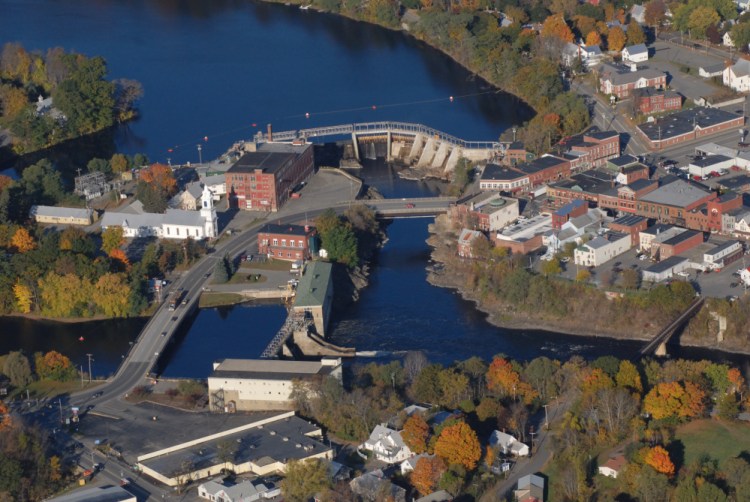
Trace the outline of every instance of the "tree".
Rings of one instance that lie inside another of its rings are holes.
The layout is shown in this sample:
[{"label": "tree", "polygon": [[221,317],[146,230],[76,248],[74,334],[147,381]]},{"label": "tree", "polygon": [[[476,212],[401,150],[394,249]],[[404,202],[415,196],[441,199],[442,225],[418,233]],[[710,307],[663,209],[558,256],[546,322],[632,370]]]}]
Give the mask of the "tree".
[{"label": "tree", "polygon": [[476,466],[481,457],[481,446],[473,429],[464,422],[457,422],[456,424],[450,425],[443,429],[435,444],[435,454],[443,459],[449,464],[458,464],[463,466],[469,470],[473,470]]},{"label": "tree", "polygon": [[23,283],[17,282],[13,287],[13,291],[18,311],[22,313],[30,313],[33,302],[33,294],[30,288]]},{"label": "tree", "polygon": [[92,158],[87,164],[87,168],[89,172],[100,172],[106,175],[110,175],[112,171],[111,163],[105,159],[97,158]]},{"label": "tree", "polygon": [[12,351],[6,356],[2,371],[10,380],[12,385],[18,388],[26,387],[32,380],[32,373],[28,358],[19,351]]},{"label": "tree", "polygon": [[699,38],[704,38],[706,35],[706,31],[709,26],[719,23],[721,19],[718,13],[713,8],[702,6],[696,8],[689,16],[688,25],[692,35]]},{"label": "tree", "polygon": [[561,14],[549,16],[544,22],[542,26],[541,33],[541,37],[550,37],[557,38],[565,42],[573,43],[574,39],[574,35],[567,24],[563,15]]},{"label": "tree", "polygon": [[125,317],[130,313],[129,306],[129,299],[131,291],[131,287],[127,284],[125,277],[120,274],[108,273],[101,276],[97,281],[94,287],[95,293],[93,300],[101,312],[108,317]]},{"label": "tree", "polygon": [[40,379],[59,381],[69,381],[77,378],[77,373],[69,358],[55,351],[50,351],[45,354],[38,353],[35,357],[35,367],[37,375]]},{"label": "tree", "polygon": [[646,42],[646,36],[644,32],[639,23],[634,20],[630,20],[632,21],[627,25],[627,38],[628,44],[633,45],[638,44],[642,44]]},{"label": "tree", "polygon": [[622,273],[621,283],[622,287],[629,290],[633,290],[637,289],[640,285],[640,276],[637,270],[630,269],[625,269]]},{"label": "tree", "polygon": [[418,460],[413,471],[410,475],[410,482],[419,493],[424,496],[434,492],[438,484],[440,479],[446,471],[446,466],[444,462],[441,458],[437,457],[423,457]]},{"label": "tree", "polygon": [[167,195],[172,195],[176,188],[176,182],[171,167],[163,164],[155,163],[148,167],[141,170],[140,173],[140,177],[142,181],[159,189],[158,190]]},{"label": "tree", "polygon": [[111,167],[112,172],[116,174],[121,174],[129,169],[129,159],[123,154],[117,153],[112,156],[109,163]]},{"label": "tree", "polygon": [[644,456],[644,462],[659,473],[669,476],[673,475],[675,471],[675,467],[671,460],[668,452],[662,447],[657,445],[647,451]]},{"label": "tree", "polygon": [[29,104],[27,94],[21,89],[7,85],[5,86],[0,86],[0,105],[2,105],[2,115],[5,120],[11,121],[17,117]]},{"label": "tree", "polygon": [[692,418],[700,416],[704,410],[705,393],[696,385],[687,381],[683,385],[678,382],[663,382],[656,385],[645,397],[643,403],[644,410],[657,420],[673,417],[678,418]]},{"label": "tree", "polygon": [[127,79],[118,79],[113,82],[115,86],[114,97],[115,102],[114,106],[117,111],[119,120],[122,121],[132,118],[135,114],[134,106],[136,101],[143,96],[143,87],[141,83],[135,80]]},{"label": "tree", "polygon": [[213,272],[213,279],[215,283],[221,284],[226,283],[229,279],[229,273],[225,260],[221,259],[216,261]]},{"label": "tree", "polygon": [[15,232],[11,240],[11,247],[15,249],[18,253],[26,253],[36,248],[36,243],[34,239],[25,227],[19,227]]},{"label": "tree", "polygon": [[424,453],[427,449],[427,442],[430,430],[429,426],[420,413],[415,413],[408,418],[404,424],[401,436],[404,443],[413,453],[418,454]]},{"label": "tree", "polygon": [[597,31],[593,30],[588,32],[586,36],[585,42],[587,46],[602,45],[602,41],[601,37]]},{"label": "tree", "polygon": [[104,79],[107,73],[106,64],[102,57],[89,58],[78,58],[78,67],[69,78],[60,83],[53,92],[55,106],[61,110],[65,115],[71,128],[79,134],[85,134],[97,131],[113,125],[114,121],[113,111],[114,103],[114,85]]},{"label": "tree", "polygon": [[576,281],[579,282],[588,282],[591,278],[591,273],[588,269],[582,268],[577,272],[576,277]]},{"label": "tree", "polygon": [[328,471],[328,463],[316,458],[304,460],[290,460],[287,464],[284,478],[281,482],[281,488],[284,499],[293,502],[307,502],[308,499],[317,493],[327,491],[331,486],[331,482]]},{"label": "tree", "polygon": [[733,45],[738,48],[744,52],[747,52],[747,48],[750,43],[750,23],[738,23],[733,25],[729,32]]},{"label": "tree", "polygon": [[645,5],[644,21],[650,26],[657,27],[661,25],[666,17],[666,6],[663,0],[652,0]]},{"label": "tree", "polygon": [[101,250],[109,256],[115,249],[118,249],[125,242],[124,237],[124,229],[120,226],[109,226],[102,233],[102,243]]},{"label": "tree", "polygon": [[632,391],[639,393],[643,392],[643,388],[640,375],[635,365],[631,362],[627,360],[621,360],[618,371],[615,377],[616,383],[618,387],[628,388]]},{"label": "tree", "polygon": [[717,45],[721,44],[723,40],[722,35],[720,31],[718,25],[710,25],[706,31],[706,36],[707,40],[713,44]]},{"label": "tree", "polygon": [[358,265],[357,245],[357,240],[351,228],[344,225],[339,225],[325,234],[321,234],[322,240],[322,244],[328,253],[329,259],[341,263],[350,267],[354,267]]},{"label": "tree", "polygon": [[624,31],[619,26],[615,26],[610,29],[607,38],[608,49],[617,52],[621,51],[624,47],[627,39]]},{"label": "tree", "polygon": [[557,258],[553,258],[550,260],[543,261],[540,268],[541,272],[544,276],[556,275],[562,273],[562,268],[560,262]]}]

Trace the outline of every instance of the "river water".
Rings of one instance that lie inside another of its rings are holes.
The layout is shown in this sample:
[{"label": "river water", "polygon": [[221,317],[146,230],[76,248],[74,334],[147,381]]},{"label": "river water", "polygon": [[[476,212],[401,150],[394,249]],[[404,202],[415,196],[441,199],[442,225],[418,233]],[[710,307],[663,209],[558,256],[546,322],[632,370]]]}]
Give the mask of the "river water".
[{"label": "river water", "polygon": [[[111,78],[134,78],[145,86],[138,119],[105,136],[110,145],[98,146],[106,157],[113,151],[146,153],[152,161],[197,162],[199,144],[203,160],[217,156],[238,139],[247,138],[271,122],[276,130],[381,120],[418,122],[468,140],[494,140],[504,130],[531,117],[531,111],[511,96],[498,93],[441,54],[404,35],[332,16],[280,5],[270,5],[240,0],[80,0],[72,3],[49,0],[0,0],[0,31],[3,41],[18,41],[29,49],[43,50],[56,46],[107,59]],[[446,363],[476,355],[488,358],[499,352],[524,359],[543,354],[562,359],[576,353],[588,357],[611,353],[620,356],[633,353],[638,344],[534,332],[502,330],[489,325],[482,314],[452,291],[433,287],[425,281],[428,261],[427,219],[396,220],[388,227],[389,241],[380,254],[368,287],[363,291],[359,302],[333,320],[332,339],[339,344],[397,355],[407,350],[424,350],[432,359]],[[176,343],[168,351],[164,371],[165,376],[204,377],[211,371],[211,361],[225,357],[256,357],[284,320],[284,310],[278,304],[202,310],[185,326]],[[87,364],[86,354],[94,354],[93,372],[99,376],[112,373],[143,324],[143,320],[106,321],[82,324],[45,323],[13,318],[0,319],[0,353],[20,349],[30,353],[54,348],[70,356],[76,365]],[[398,180],[383,162],[369,162],[362,173],[366,181],[390,197],[433,195],[435,184]]]}]

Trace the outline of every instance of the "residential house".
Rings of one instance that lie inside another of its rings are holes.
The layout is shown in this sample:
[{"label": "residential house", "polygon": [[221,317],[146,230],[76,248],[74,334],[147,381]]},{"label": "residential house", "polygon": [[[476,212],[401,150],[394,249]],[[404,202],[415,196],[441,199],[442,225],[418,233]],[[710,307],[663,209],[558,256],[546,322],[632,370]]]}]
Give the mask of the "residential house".
[{"label": "residential house", "polygon": [[649,55],[647,47],[643,44],[636,44],[624,48],[621,53],[622,61],[628,63],[639,63],[648,61]]},{"label": "residential house", "polygon": [[466,227],[488,232],[498,231],[517,219],[519,215],[519,203],[517,199],[504,197],[495,192],[482,192],[459,199],[449,210],[450,219]]},{"label": "residential house", "polygon": [[635,4],[631,9],[630,14],[632,20],[634,20],[639,24],[645,24],[645,12],[646,10],[644,6],[639,4]]},{"label": "residential house", "polygon": [[258,253],[274,259],[289,261],[308,260],[312,257],[313,240],[317,238],[317,231],[314,227],[307,225],[282,225],[269,223],[263,226],[258,232]]},{"label": "residential house", "polygon": [[474,258],[472,248],[476,239],[485,239],[485,235],[478,231],[467,229],[462,229],[457,242],[457,251],[459,256],[463,258]]},{"label": "residential house", "polygon": [[527,445],[519,441],[512,435],[496,430],[490,435],[489,441],[489,445],[496,448],[505,455],[511,454],[518,457],[527,456],[529,455],[529,449]]},{"label": "residential house", "polygon": [[733,236],[747,240],[750,239],[750,210],[745,209],[734,216],[734,225],[730,229]]},{"label": "residential house", "polygon": [[601,63],[604,59],[604,55],[599,45],[588,45],[581,48],[587,67],[591,68]]},{"label": "residential house", "polygon": [[562,249],[564,245],[571,242],[580,243],[582,237],[586,232],[596,233],[607,220],[605,212],[596,208],[588,210],[586,214],[573,218],[563,224],[560,230],[553,230],[547,233],[543,238],[543,244],[555,251]]},{"label": "residential house", "polygon": [[732,39],[730,31],[728,31],[723,35],[722,40],[722,44],[727,47],[734,47],[734,43]]},{"label": "residential house", "polygon": [[349,485],[353,493],[360,496],[365,500],[375,502],[381,500],[384,495],[390,500],[394,502],[406,502],[406,490],[392,483],[380,468],[376,470],[367,472],[356,478],[350,481]]},{"label": "residential house", "polygon": [[202,176],[200,181],[207,186],[213,195],[214,201],[218,201],[222,195],[226,195],[227,192],[226,187],[226,178],[225,174],[214,174]]},{"label": "residential house", "polygon": [[721,77],[726,67],[725,63],[719,63],[715,64],[704,65],[699,67],[699,76],[704,78]]},{"label": "residential house", "polygon": [[269,487],[262,483],[255,484],[248,480],[244,480],[237,484],[229,486],[223,484],[215,481],[208,481],[198,486],[198,497],[215,502],[253,502],[264,499],[270,499],[281,495],[281,490],[276,487]]},{"label": "residential house", "polygon": [[603,475],[608,477],[617,478],[619,474],[623,469],[627,463],[626,458],[621,454],[619,454],[609,458],[606,462],[598,467],[598,472]]},{"label": "residential house", "polygon": [[34,205],[31,209],[29,214],[37,223],[59,225],[74,225],[87,226],[91,224],[95,221],[97,214],[93,209],[87,208],[74,208]]},{"label": "residential house", "polygon": [[740,270],[740,278],[744,285],[746,286],[750,286],[750,267],[746,268],[744,268]]},{"label": "residential house", "polygon": [[649,88],[661,89],[666,86],[666,73],[659,70],[644,67],[639,69],[634,63],[629,68],[621,66],[616,66],[608,64],[602,64],[599,70],[600,93],[616,96],[619,100],[629,97],[632,93],[634,89]]},{"label": "residential house", "polygon": [[518,481],[516,490],[514,490],[514,499],[518,502],[544,502],[545,483],[545,479],[540,476],[531,474],[520,477]]},{"label": "residential house", "polygon": [[729,87],[738,92],[750,92],[750,61],[742,58],[739,58],[734,64],[725,68],[722,76],[724,85]]},{"label": "residential house", "polygon": [[680,110],[682,107],[682,97],[679,93],[669,90],[658,90],[650,88],[641,89],[634,93],[634,97],[637,101],[637,108],[639,112],[645,115],[670,111]]},{"label": "residential house", "polygon": [[393,430],[382,424],[375,426],[370,436],[365,442],[360,445],[360,449],[372,451],[376,459],[391,464],[400,463],[413,455],[409,447],[404,444],[400,432]]},{"label": "residential house", "polygon": [[625,233],[613,232],[607,232],[602,235],[597,236],[585,243],[574,250],[574,263],[581,266],[596,267],[626,252],[631,247],[631,236]]},{"label": "residential house", "polygon": [[185,189],[174,196],[172,198],[169,202],[169,206],[173,208],[191,211],[194,211],[200,207],[200,201],[203,191],[200,181],[187,184]]},{"label": "residential house", "polygon": [[450,502],[454,500],[454,497],[450,493],[445,490],[440,490],[414,500],[414,502]]}]

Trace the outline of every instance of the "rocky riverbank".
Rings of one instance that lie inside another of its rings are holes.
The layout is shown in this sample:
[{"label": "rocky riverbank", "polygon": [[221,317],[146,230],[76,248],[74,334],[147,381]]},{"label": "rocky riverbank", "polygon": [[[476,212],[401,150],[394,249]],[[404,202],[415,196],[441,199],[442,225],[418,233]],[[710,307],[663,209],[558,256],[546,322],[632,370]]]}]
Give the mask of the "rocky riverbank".
[{"label": "rocky riverbank", "polygon": [[[430,236],[426,242],[432,247],[431,258],[434,263],[428,269],[428,282],[434,286],[455,289],[465,299],[473,302],[477,309],[489,315],[487,321],[498,327],[511,329],[540,330],[590,337],[601,337],[644,341],[652,338],[672,318],[643,311],[625,311],[626,319],[615,301],[594,302],[587,306],[577,305],[578,298],[567,298],[562,300],[567,308],[564,314],[556,316],[536,311],[530,311],[506,301],[500,300],[496,295],[482,295],[477,289],[469,287],[467,276],[472,266],[471,262],[458,262],[456,257],[455,232],[445,216],[440,216],[430,227]],[[733,332],[730,328],[721,343],[716,340],[718,325],[711,321],[710,311],[721,311],[721,304],[710,302],[709,306],[696,316],[679,337],[679,343],[684,346],[713,349],[736,353],[750,354],[747,328],[742,328],[744,316],[742,312],[733,314],[731,323],[738,324]],[[575,313],[588,310],[587,318]]]}]

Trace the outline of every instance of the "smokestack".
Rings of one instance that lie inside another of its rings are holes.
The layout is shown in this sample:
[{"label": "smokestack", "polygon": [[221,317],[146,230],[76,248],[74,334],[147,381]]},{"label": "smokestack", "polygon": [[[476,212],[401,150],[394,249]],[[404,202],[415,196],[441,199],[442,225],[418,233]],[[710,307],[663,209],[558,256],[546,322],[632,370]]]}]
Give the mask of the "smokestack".
[{"label": "smokestack", "polygon": [[272,142],[273,141],[272,130],[272,126],[269,122],[269,124],[267,124],[267,140],[268,142]]}]

